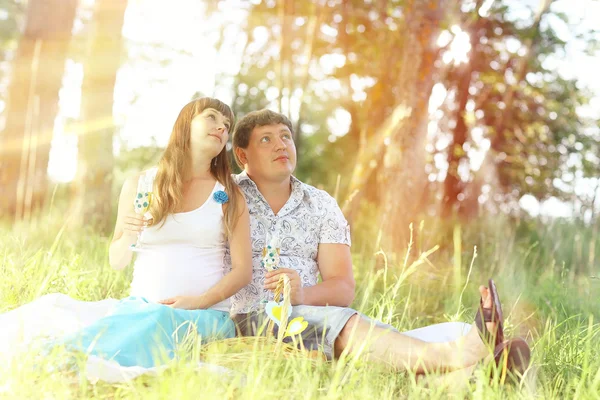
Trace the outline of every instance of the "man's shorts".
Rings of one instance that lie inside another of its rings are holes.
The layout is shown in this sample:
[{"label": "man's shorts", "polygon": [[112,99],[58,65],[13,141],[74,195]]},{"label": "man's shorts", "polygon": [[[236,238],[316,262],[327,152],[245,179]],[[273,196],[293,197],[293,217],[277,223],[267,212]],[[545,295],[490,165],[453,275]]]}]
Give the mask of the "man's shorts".
[{"label": "man's shorts", "polygon": [[[342,330],[352,316],[359,313],[355,310],[348,308],[328,306],[293,306],[291,315],[289,320],[299,317],[303,317],[308,322],[308,326],[301,334],[303,345],[308,350],[318,350],[322,352],[330,359],[333,357],[333,348],[335,340],[339,335]],[[247,314],[239,314],[232,317],[236,327],[237,334],[240,336],[257,336],[260,332],[264,334],[265,326],[268,321],[265,313],[252,312]],[[284,341],[291,344],[292,339],[288,337]],[[277,335],[277,326],[275,325],[275,335]]]},{"label": "man's shorts", "polygon": [[[308,323],[308,327],[301,334],[303,345],[308,350],[318,350],[324,353],[329,360],[333,358],[335,341],[352,316],[357,315],[368,322],[372,323],[375,327],[392,332],[399,333],[397,329],[392,326],[372,319],[351,308],[330,306],[312,306],[301,305],[292,307],[292,313],[289,320],[302,316]],[[470,330],[471,325],[460,322],[446,322],[425,327],[402,333],[404,335],[428,342],[447,342],[455,340],[460,336],[465,335]],[[238,336],[257,336],[260,331],[264,334],[267,318],[265,313],[252,312],[247,314],[239,314],[232,316]],[[284,341],[289,344],[293,341],[288,337]],[[275,336],[277,331],[277,326],[275,326]]]}]

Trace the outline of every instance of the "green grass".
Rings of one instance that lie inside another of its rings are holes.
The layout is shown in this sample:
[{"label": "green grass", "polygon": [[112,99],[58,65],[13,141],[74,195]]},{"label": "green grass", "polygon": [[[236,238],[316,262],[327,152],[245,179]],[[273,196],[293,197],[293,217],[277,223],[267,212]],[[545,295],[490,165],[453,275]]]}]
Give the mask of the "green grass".
[{"label": "green grass", "polygon": [[[186,361],[173,362],[160,377],[143,377],[121,384],[91,383],[71,373],[51,373],[32,364],[53,365],[57,358],[39,359],[34,352],[13,365],[10,373],[0,376],[0,398],[157,398],[194,399],[199,398],[288,399],[329,398],[333,399],[442,398],[600,398],[600,284],[594,251],[598,247],[593,229],[564,222],[546,226],[534,221],[513,222],[477,221],[466,229],[417,227],[415,241],[407,258],[405,249],[393,255],[376,252],[368,238],[376,237],[367,232],[356,238],[353,245],[357,293],[354,308],[403,330],[450,320],[472,321],[478,299],[477,286],[491,276],[496,280],[503,302],[508,334],[526,337],[532,346],[534,359],[525,384],[520,387],[489,384],[480,371],[464,392],[450,392],[440,386],[426,388],[416,383],[413,374],[399,372],[352,357],[333,362],[315,361],[302,356],[284,359],[269,351],[239,353],[231,349],[207,352],[195,345]],[[63,229],[63,221],[59,213],[38,219],[35,224],[0,229],[0,312],[6,312],[48,293],[61,292],[77,299],[92,301],[126,296],[132,270],[112,271],[107,262],[108,239],[83,231],[73,232]],[[194,368],[197,359],[224,365],[239,374],[232,377]],[[240,376],[245,376],[246,384],[240,383]]]}]

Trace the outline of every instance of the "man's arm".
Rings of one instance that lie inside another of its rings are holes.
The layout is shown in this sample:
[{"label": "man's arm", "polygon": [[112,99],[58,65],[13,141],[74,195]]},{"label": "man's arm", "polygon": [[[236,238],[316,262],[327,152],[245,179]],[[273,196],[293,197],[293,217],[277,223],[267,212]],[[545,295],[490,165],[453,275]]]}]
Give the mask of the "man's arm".
[{"label": "man's arm", "polygon": [[353,277],[352,264],[349,245],[322,243],[319,246],[317,259],[323,282],[313,286],[303,287],[300,276],[296,270],[285,268],[281,268],[266,274],[265,279],[265,288],[274,292],[282,274],[287,275],[290,280],[291,290],[291,305],[335,306],[346,307],[350,305],[354,298],[355,281]]},{"label": "man's arm", "polygon": [[322,282],[313,286],[303,287],[298,271],[282,268],[266,274],[265,288],[274,292],[281,274],[285,274],[289,277],[291,286],[291,305],[333,306],[348,307],[352,302],[354,298],[355,281],[353,275],[350,247],[351,240],[349,226],[342,212],[334,198],[322,191],[321,195],[317,194],[321,199],[326,212],[321,218],[321,223],[319,229],[319,243],[317,251],[317,260],[318,268],[322,278]]},{"label": "man's arm", "polygon": [[303,305],[323,306],[327,305],[344,307],[348,307],[353,301],[355,294],[355,283],[353,275],[351,254],[349,245],[341,244],[319,243],[317,261],[322,278],[322,282],[312,286],[303,288]]}]

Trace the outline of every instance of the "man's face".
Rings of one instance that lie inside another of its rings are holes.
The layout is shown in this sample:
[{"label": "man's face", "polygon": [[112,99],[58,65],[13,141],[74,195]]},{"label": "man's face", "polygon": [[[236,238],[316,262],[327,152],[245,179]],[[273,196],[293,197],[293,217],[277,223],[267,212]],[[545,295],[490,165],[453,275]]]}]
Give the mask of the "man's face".
[{"label": "man's face", "polygon": [[248,147],[245,149],[237,149],[238,156],[244,165],[249,175],[258,179],[278,181],[287,178],[292,174],[295,169],[296,163],[296,150],[292,135],[288,127],[284,124],[274,124],[254,128],[250,136]]}]

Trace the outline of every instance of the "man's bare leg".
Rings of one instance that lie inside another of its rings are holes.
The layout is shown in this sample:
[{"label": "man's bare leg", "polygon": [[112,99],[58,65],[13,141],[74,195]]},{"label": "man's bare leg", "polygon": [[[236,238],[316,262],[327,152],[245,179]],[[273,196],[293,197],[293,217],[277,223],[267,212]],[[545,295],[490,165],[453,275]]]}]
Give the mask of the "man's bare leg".
[{"label": "man's bare leg", "polygon": [[[398,369],[410,370],[421,373],[426,371],[439,370],[447,371],[461,369],[471,366],[489,354],[487,346],[483,343],[475,326],[470,330],[468,334],[452,342],[444,343],[429,343],[378,327],[363,319],[358,315],[353,315],[342,330],[335,343],[334,349],[336,357],[340,356],[343,351],[352,352],[362,351],[369,360],[377,361],[389,364]],[[492,308],[492,299],[486,287],[480,286],[479,290],[484,303],[485,308]],[[494,333],[495,323],[486,323],[487,329]]]}]

